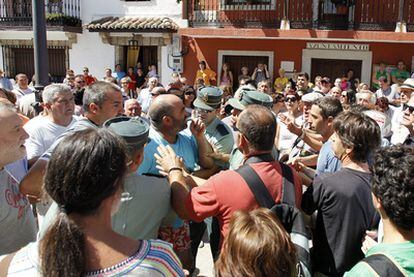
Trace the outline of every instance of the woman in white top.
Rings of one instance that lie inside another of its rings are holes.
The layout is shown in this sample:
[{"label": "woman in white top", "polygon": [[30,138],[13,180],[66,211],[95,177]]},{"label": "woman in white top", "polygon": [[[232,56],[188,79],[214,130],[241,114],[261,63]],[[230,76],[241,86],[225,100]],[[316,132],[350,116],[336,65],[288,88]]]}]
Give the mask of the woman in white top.
[{"label": "woman in white top", "polygon": [[114,232],[111,225],[111,215],[118,209],[123,189],[123,179],[126,172],[128,159],[125,153],[126,146],[118,137],[107,129],[86,129],[69,135],[60,142],[54,151],[46,169],[44,188],[53,200],[58,204],[60,212],[55,221],[49,228],[41,241],[31,244],[20,250],[13,258],[8,270],[8,276],[116,276],[124,275],[133,276],[184,276],[180,263],[169,244],[157,240],[137,241]]},{"label": "woman in white top", "polygon": [[276,140],[277,138],[277,147],[280,152],[279,157],[282,158],[284,154],[289,154],[289,152],[292,148],[297,136],[289,131],[286,125],[287,122],[291,122],[298,126],[302,126],[303,122],[303,118],[299,108],[300,96],[295,92],[290,92],[286,93],[285,98],[285,105],[287,112],[279,113],[278,118],[278,130]]}]

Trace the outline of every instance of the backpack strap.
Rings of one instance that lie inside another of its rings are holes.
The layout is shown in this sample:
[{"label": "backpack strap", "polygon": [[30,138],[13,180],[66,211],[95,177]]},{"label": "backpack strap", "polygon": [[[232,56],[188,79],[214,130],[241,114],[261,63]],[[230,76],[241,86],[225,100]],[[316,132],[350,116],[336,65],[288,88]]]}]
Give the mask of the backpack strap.
[{"label": "backpack strap", "polygon": [[376,254],[374,254],[367,257],[362,260],[362,261],[366,263],[380,276],[399,277],[403,277],[405,276],[394,262],[394,261],[385,255],[380,253]]},{"label": "backpack strap", "polygon": [[283,163],[279,163],[281,167],[282,171],[283,184],[282,187],[282,198],[281,202],[292,206],[295,206],[295,188],[293,174],[292,169],[287,165]]},{"label": "backpack strap", "polygon": [[275,204],[275,202],[262,180],[251,166],[247,164],[239,168],[237,171],[243,178],[246,182],[253,194],[259,206],[268,208],[272,208]]},{"label": "backpack strap", "polygon": [[2,260],[0,262],[0,277],[7,277],[8,273],[9,267],[14,257],[17,252],[15,252],[8,255]]}]

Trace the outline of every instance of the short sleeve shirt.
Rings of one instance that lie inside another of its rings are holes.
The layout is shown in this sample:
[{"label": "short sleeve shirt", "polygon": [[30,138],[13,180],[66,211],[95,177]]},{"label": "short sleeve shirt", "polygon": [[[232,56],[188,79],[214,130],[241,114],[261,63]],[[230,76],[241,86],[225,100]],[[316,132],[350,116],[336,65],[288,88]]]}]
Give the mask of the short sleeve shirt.
[{"label": "short sleeve shirt", "polygon": [[339,159],[334,155],[332,148],[332,142],[333,141],[329,140],[323,144],[318,156],[317,165],[316,171],[317,171],[316,175],[320,175],[327,172],[334,172],[338,171],[341,167],[341,163]]},{"label": "short sleeve shirt", "polygon": [[5,169],[0,170],[0,255],[9,254],[21,248],[30,242],[35,240],[37,229],[29,201],[26,196],[19,192],[19,182]]},{"label": "short sleeve shirt", "polygon": [[203,70],[204,71],[198,70],[196,74],[196,79],[202,78],[204,80],[204,84],[207,86],[211,85],[210,84],[210,80],[216,77],[216,73],[212,70],[207,68]]},{"label": "short sleeve shirt", "polygon": [[195,140],[192,135],[188,135],[184,132],[177,133],[177,139],[174,144],[170,144],[152,127],[150,127],[149,136],[151,140],[144,148],[144,157],[143,161],[138,170],[138,174],[145,174],[160,175],[159,171],[156,167],[156,162],[154,156],[155,153],[158,153],[157,148],[158,146],[163,145],[165,146],[170,145],[177,155],[183,158],[186,168],[191,172],[195,170],[198,165],[198,148]]},{"label": "short sleeve shirt", "polygon": [[400,79],[404,79],[404,80],[408,78],[410,78],[410,76],[409,72],[404,70],[400,71],[399,70],[395,70],[391,72],[391,76],[394,76],[397,80]]},{"label": "short sleeve shirt", "polygon": [[[206,128],[205,133],[206,138],[216,147],[219,152],[227,154],[230,154],[233,148],[234,144],[234,140],[232,132],[230,128],[219,119],[215,118]],[[217,165],[222,168],[228,168],[228,164],[217,162]]]},{"label": "short sleeve shirt", "polygon": [[[211,177],[202,185],[192,189],[185,202],[186,207],[191,219],[195,221],[201,221],[208,217],[215,216],[218,218],[222,239],[226,236],[230,219],[234,211],[241,210],[248,211],[259,207],[253,194],[244,180],[236,171],[228,170],[219,173]],[[263,181],[269,192],[273,197],[276,203],[280,203],[282,192],[282,181],[281,168],[279,162],[262,162],[260,163],[250,164]],[[299,208],[302,195],[302,189],[301,182],[293,170],[294,178],[296,204]]]},{"label": "short sleeve shirt", "polygon": [[[390,258],[395,263],[402,269],[404,276],[414,276],[414,240],[413,240],[402,243],[397,243],[393,244],[387,243],[381,243],[376,245],[369,249],[366,255],[367,257],[376,254],[383,254]],[[370,267],[369,265],[364,262],[360,262],[353,267],[350,271],[345,274],[345,277],[360,277],[358,276],[374,277],[378,276]]]}]

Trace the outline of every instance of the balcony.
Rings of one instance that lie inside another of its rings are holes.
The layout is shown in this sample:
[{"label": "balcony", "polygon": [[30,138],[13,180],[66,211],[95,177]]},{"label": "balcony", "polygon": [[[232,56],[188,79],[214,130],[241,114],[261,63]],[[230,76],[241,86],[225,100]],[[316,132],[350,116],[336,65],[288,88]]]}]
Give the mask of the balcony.
[{"label": "balcony", "polygon": [[[46,0],[45,3],[47,30],[56,30],[79,33],[82,33],[82,23],[80,17],[80,0]],[[0,0],[0,30],[32,30],[32,5],[31,0]]]},{"label": "balcony", "polygon": [[414,31],[414,0],[187,0],[188,21],[191,27],[215,27],[224,28],[228,27],[245,28],[269,28],[276,29],[280,28],[281,21],[285,18],[290,21],[290,28],[295,29],[363,30],[392,31],[396,28],[397,22],[405,22],[408,31]]}]

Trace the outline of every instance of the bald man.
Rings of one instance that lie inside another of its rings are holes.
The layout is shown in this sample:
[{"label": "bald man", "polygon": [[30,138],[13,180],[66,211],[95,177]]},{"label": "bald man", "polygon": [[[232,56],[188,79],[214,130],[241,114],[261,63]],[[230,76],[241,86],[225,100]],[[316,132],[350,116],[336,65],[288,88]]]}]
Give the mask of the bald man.
[{"label": "bald man", "polygon": [[165,95],[160,95],[153,100],[148,113],[151,122],[151,126],[149,134],[151,141],[145,148],[144,160],[138,171],[139,174],[147,174],[160,175],[159,171],[156,167],[154,156],[159,145],[170,145],[183,160],[187,170],[191,172],[195,171],[198,167],[210,169],[214,164],[214,160],[206,156],[213,151],[204,135],[205,126],[199,119],[192,122],[190,127],[192,136],[180,132],[187,127],[185,106],[180,98],[171,94]]}]

